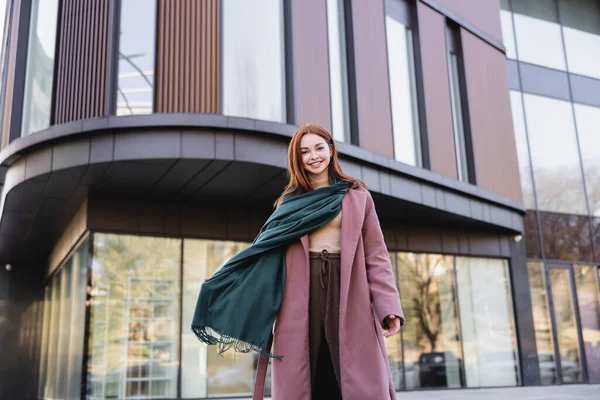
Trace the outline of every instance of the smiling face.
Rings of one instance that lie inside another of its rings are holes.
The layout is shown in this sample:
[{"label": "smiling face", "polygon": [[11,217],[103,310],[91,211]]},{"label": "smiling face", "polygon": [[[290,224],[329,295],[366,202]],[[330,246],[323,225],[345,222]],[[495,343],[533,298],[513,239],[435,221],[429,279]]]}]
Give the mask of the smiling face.
[{"label": "smiling face", "polygon": [[312,181],[323,181],[328,175],[328,168],[331,158],[331,148],[324,138],[316,134],[308,133],[303,136],[300,143],[300,149],[303,167]]}]

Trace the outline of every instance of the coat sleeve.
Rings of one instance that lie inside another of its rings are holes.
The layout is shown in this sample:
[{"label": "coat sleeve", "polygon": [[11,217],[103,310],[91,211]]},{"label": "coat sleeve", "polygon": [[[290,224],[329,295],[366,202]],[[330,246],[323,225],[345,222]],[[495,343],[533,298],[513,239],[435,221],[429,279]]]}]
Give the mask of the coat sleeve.
[{"label": "coat sleeve", "polygon": [[381,324],[384,329],[388,328],[385,322],[385,318],[390,315],[395,315],[401,318],[401,325],[404,325],[405,320],[400,300],[398,291],[395,284],[395,280],[388,252],[372,198],[368,192],[366,205],[365,218],[362,231],[364,246],[367,275],[369,286],[375,313]]}]

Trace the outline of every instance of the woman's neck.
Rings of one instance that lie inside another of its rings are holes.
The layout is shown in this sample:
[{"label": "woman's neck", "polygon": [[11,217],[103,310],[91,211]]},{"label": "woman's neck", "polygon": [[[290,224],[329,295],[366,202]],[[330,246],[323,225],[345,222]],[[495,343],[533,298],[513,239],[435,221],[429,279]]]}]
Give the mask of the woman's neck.
[{"label": "woman's neck", "polygon": [[315,190],[316,189],[324,187],[329,186],[329,177],[327,173],[323,174],[318,175],[320,176],[311,176],[310,178],[311,182],[314,186]]}]

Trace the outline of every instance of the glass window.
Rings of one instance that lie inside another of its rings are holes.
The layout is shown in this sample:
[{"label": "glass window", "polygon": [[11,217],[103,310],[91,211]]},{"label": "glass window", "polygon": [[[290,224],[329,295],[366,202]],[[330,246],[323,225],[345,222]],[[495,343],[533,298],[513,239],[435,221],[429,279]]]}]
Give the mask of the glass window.
[{"label": "glass window", "polygon": [[524,100],[528,133],[537,198],[538,209],[549,211],[582,214],[587,214],[583,185],[582,175],[576,138],[571,103],[560,100],[528,94],[523,94]]},{"label": "glass window", "polygon": [[588,376],[590,383],[600,383],[600,315],[599,290],[596,278],[596,267],[589,265],[574,265],[574,274],[577,291],[577,295],[578,305],[581,323],[581,330],[583,338],[584,349],[586,356]]},{"label": "glass window", "polygon": [[32,3],[28,49],[22,123],[22,137],[47,128],[50,124],[54,67],[55,47],[57,27],[58,0],[34,0]]},{"label": "glass window", "polygon": [[576,261],[593,261],[593,251],[591,243],[589,217],[570,214],[561,214],[544,212],[540,212],[540,219],[542,234],[544,245],[544,254],[546,259]]},{"label": "glass window", "polygon": [[514,31],[513,22],[512,12],[502,9],[500,13],[501,26],[502,30],[503,43],[505,47],[506,57],[510,59],[517,59]]},{"label": "glass window", "polygon": [[68,372],[66,375],[68,382],[68,398],[79,398],[81,391],[84,340],[86,309],[89,243],[86,239],[72,257],[71,296],[70,331],[68,353]]},{"label": "glass window", "polygon": [[57,353],[59,338],[60,308],[60,299],[61,281],[56,274],[51,281],[51,307],[50,312],[51,316],[50,327],[50,339],[48,345],[48,361],[46,369],[47,373],[46,374],[47,379],[44,392],[46,398],[56,398],[57,374],[58,355]]},{"label": "glass window", "polygon": [[87,265],[88,241],[85,240],[60,270],[55,273],[45,289],[43,322],[38,392],[38,398],[79,398],[81,393],[82,372],[84,341],[87,282]]},{"label": "glass window", "polygon": [[413,31],[410,25],[410,6],[405,0],[386,0],[386,31],[388,64],[390,87],[395,159],[410,165],[421,166],[421,148],[417,96],[414,53],[413,44]]},{"label": "glass window", "polygon": [[582,159],[585,180],[590,213],[595,216],[600,216],[600,136],[598,128],[600,125],[600,108],[579,104],[574,104],[576,122]]},{"label": "glass window", "polygon": [[405,390],[411,390],[422,388],[443,387],[456,388],[464,386],[461,372],[462,360],[459,331],[459,325],[456,310],[456,300],[453,287],[453,258],[445,256],[427,254],[397,253],[398,278],[400,283],[400,293],[406,319],[412,322],[403,327]]},{"label": "glass window", "polygon": [[592,239],[594,242],[596,254],[596,262],[600,262],[600,218],[596,217],[591,218],[592,235]]},{"label": "glass window", "polygon": [[535,210],[527,210],[524,219],[524,228],[525,238],[526,254],[527,258],[541,259],[542,257],[537,218]]},{"label": "glass window", "polygon": [[6,95],[4,89],[6,82],[6,76],[10,38],[12,7],[13,0],[2,0],[0,3],[0,33],[2,41],[0,43],[0,127],[3,127],[4,107]]},{"label": "glass window", "polygon": [[556,376],[555,372],[556,364],[554,358],[554,343],[546,293],[546,288],[542,264],[538,262],[528,262],[528,271],[532,310],[538,358],[538,362],[541,378],[541,383],[544,385],[556,383]]},{"label": "glass window", "polygon": [[219,241],[185,239],[184,244],[183,301],[182,310],[183,314],[182,337],[182,398],[194,398],[212,396],[236,396],[252,394],[257,358],[255,354],[237,354],[233,352],[227,352],[219,356],[217,346],[209,347],[199,341],[190,329],[198,295],[201,285],[206,277],[211,276],[229,259],[249,245],[247,243]]},{"label": "glass window", "polygon": [[520,376],[509,273],[507,261],[498,259],[456,257],[457,287],[462,344],[464,355],[464,366],[466,387],[516,386],[520,384]]},{"label": "glass window", "polygon": [[332,122],[332,133],[335,140],[350,142],[349,113],[348,87],[345,25],[344,20],[345,13],[343,0],[327,0],[328,39],[329,51],[329,67]]},{"label": "glass window", "polygon": [[51,315],[52,285],[47,285],[44,290],[43,324],[42,329],[42,338],[40,354],[39,380],[38,389],[38,398],[40,399],[45,397],[45,387],[47,383],[46,378],[48,374],[48,370],[47,365],[48,361],[49,341],[50,331]]},{"label": "glass window", "polygon": [[225,115],[281,122],[286,122],[286,108],[284,40],[284,21],[282,0],[226,0],[222,1],[223,35],[222,57],[223,61],[223,111]]},{"label": "glass window", "polygon": [[394,156],[397,160],[410,165],[421,166],[421,144],[419,124],[419,115],[417,99],[417,90],[415,70],[415,61],[413,45],[413,31],[410,25],[410,6],[405,0],[387,0],[385,8],[386,15],[385,20],[391,103],[392,107],[392,121],[394,136]]},{"label": "glass window", "polygon": [[574,73],[593,77],[600,78],[600,53],[598,50],[600,47],[600,3],[596,0],[559,0],[560,18],[562,23],[567,59],[568,70]]},{"label": "glass window", "polygon": [[569,269],[560,267],[549,268],[550,283],[553,302],[553,308],[556,327],[556,332],[559,351],[563,383],[581,382],[582,378],[581,358],[579,352],[580,345],[574,311],[574,307]]},{"label": "glass window", "polygon": [[518,158],[519,170],[524,203],[527,208],[532,209],[536,208],[535,204],[534,189],[532,180],[528,141],[523,112],[523,105],[521,92],[515,91],[510,91],[510,94],[514,131]]},{"label": "glass window", "polygon": [[454,25],[447,25],[447,32],[448,52],[447,57],[450,93],[455,147],[458,175],[458,179],[465,182],[469,181],[467,158],[466,135],[464,119],[464,113],[462,99],[464,94],[461,91],[461,84],[462,80],[460,67],[459,52],[460,42],[458,28]]},{"label": "glass window", "polygon": [[88,371],[88,389],[90,396],[104,398],[175,398],[177,394],[177,378],[179,355],[179,325],[180,250],[182,241],[174,239],[106,234],[95,234],[94,239],[94,253],[92,267],[91,308]]},{"label": "glass window", "polygon": [[61,283],[60,298],[60,314],[58,332],[58,347],[57,376],[57,386],[55,398],[61,399],[66,397],[67,393],[68,373],[68,350],[69,346],[71,307],[72,303],[71,298],[71,281],[72,263],[70,259],[59,273]]},{"label": "glass window", "polygon": [[516,34],[516,41],[518,56],[519,60],[552,68],[562,70],[566,69],[562,40],[561,29],[558,23],[557,12],[554,1],[540,0],[519,0],[512,3],[514,15],[514,23]]},{"label": "glass window", "polygon": [[556,364],[554,358],[554,343],[546,293],[546,288],[542,264],[538,262],[528,262],[528,271],[532,310],[538,358],[538,362],[541,378],[541,383],[544,385],[556,383],[556,376],[555,372]]},{"label": "glass window", "polygon": [[[404,371],[403,370],[403,353],[401,335],[403,334],[401,333],[390,338],[387,338],[384,342],[389,363],[392,374],[392,378],[394,385],[396,391],[406,390],[403,378]],[[398,269],[396,253],[389,253],[390,259],[393,266],[395,278],[396,278],[396,286],[398,286]],[[406,371],[407,375],[414,374],[414,370],[412,371]]]},{"label": "glass window", "polygon": [[117,115],[148,114],[153,112],[154,71],[155,59],[156,13],[156,0],[122,0],[120,7],[119,55],[117,89]]}]

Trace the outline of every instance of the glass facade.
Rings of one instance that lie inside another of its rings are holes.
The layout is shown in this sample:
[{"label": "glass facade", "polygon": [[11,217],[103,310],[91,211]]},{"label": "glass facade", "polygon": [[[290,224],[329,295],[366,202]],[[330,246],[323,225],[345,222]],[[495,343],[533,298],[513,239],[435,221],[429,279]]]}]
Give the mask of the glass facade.
[{"label": "glass facade", "polygon": [[411,25],[411,13],[410,4],[404,0],[386,0],[385,5],[386,16],[385,20],[390,91],[395,159],[410,165],[422,166],[419,120],[414,53],[413,29]]},{"label": "glass facade", "polygon": [[286,122],[286,97],[283,0],[258,0],[250,2],[243,0],[222,0],[222,52],[223,72],[222,77],[223,111],[225,115],[281,122]]},{"label": "glass facade", "polygon": [[600,4],[595,0],[502,0],[501,21],[507,58],[513,59],[558,70],[568,71],[574,74],[600,79],[600,54],[597,50],[600,46]]},{"label": "glass facade", "polygon": [[[245,242],[137,236],[97,233],[91,242],[86,240],[46,285],[43,306],[43,326],[39,398],[78,398],[83,391],[87,399],[209,398],[251,396],[258,359],[256,355],[227,352],[220,356],[216,348],[202,344],[191,331],[190,326],[201,284],[232,256],[250,244]],[[517,386],[520,382],[512,300],[506,260],[397,252],[390,252],[391,259],[408,321],[401,334],[385,340],[395,388],[400,391],[428,388],[461,387]],[[270,367],[267,373],[266,392],[270,395]],[[588,279],[581,279],[582,284],[589,284]],[[495,374],[483,373],[491,368]]]},{"label": "glass facade", "polygon": [[87,383],[89,394],[92,398],[175,398],[177,394],[177,375],[178,371],[180,326],[179,311],[181,241],[176,239],[97,234],[94,238],[94,246],[91,279],[90,332],[87,348],[89,354]]},{"label": "glass facade", "polygon": [[[422,388],[440,388],[516,386],[520,384],[520,376],[508,266],[505,260],[446,256],[433,254],[396,253],[396,264],[402,302],[407,320],[412,322],[403,328],[402,335],[404,359],[399,388],[410,390]],[[494,370],[494,375],[485,372]]]},{"label": "glass facade", "polygon": [[41,344],[38,394],[38,398],[67,399],[80,399],[82,394],[82,368],[84,357],[84,341],[86,314],[86,300],[88,281],[88,262],[89,242],[85,240],[59,270],[52,277],[45,288],[44,294],[42,338]]},{"label": "glass facade", "polygon": [[[582,104],[573,100],[573,82],[582,74],[590,86],[599,78],[600,3],[593,0],[574,1],[502,0],[500,15],[507,58],[531,64],[528,70],[544,72],[540,67],[564,71],[567,96],[555,91],[557,99],[527,92],[531,88],[540,91],[541,81],[533,83],[533,75],[521,73],[523,66],[517,63],[519,84],[523,91],[511,91],[510,95],[524,201],[528,209],[524,221],[525,239],[534,325],[542,384],[581,382],[598,382],[600,337],[598,333],[600,317],[598,266],[593,264],[600,262],[600,234],[597,216],[599,205],[598,178],[600,150],[597,126],[600,122],[600,108],[591,104]],[[548,81],[547,85],[556,87],[554,81]]]},{"label": "glass facade", "polygon": [[155,49],[156,23],[156,0],[127,0],[120,2],[120,17],[117,92],[116,90],[117,102],[116,111],[117,115],[149,114],[153,112]]},{"label": "glass facade", "polygon": [[350,131],[349,108],[346,43],[345,24],[344,0],[327,0],[327,15],[328,37],[330,88],[331,104],[332,133],[335,140],[350,142]]},{"label": "glass facade", "polygon": [[48,128],[50,124],[55,54],[55,46],[57,30],[59,0],[33,0],[31,7],[31,14],[24,97],[21,135],[24,136]]}]

